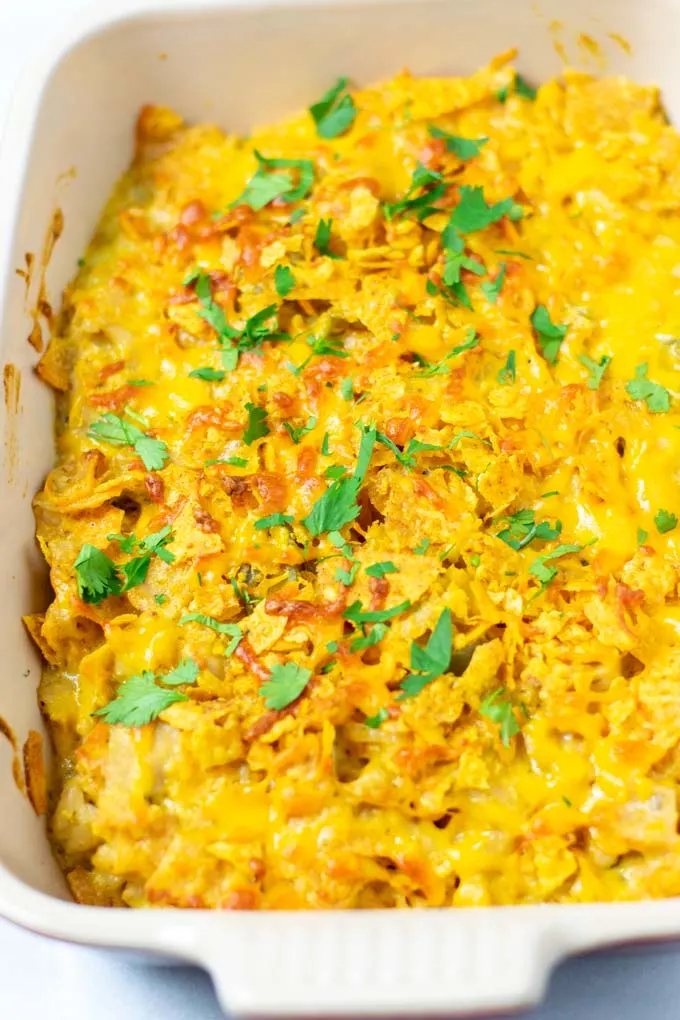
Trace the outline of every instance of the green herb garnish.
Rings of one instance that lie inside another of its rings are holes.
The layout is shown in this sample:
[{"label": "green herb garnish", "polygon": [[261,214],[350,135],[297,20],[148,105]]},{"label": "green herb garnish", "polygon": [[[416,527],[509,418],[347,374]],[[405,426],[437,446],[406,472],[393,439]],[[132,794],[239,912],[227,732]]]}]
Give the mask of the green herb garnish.
[{"label": "green herb garnish", "polygon": [[633,400],[644,400],[649,411],[653,413],[665,413],[669,411],[671,406],[671,397],[669,391],[659,384],[651,381],[647,377],[648,368],[647,363],[642,363],[636,367],[634,380],[629,381],[626,385],[626,391]]},{"label": "green herb garnish", "polygon": [[302,522],[312,535],[318,535],[326,532],[338,530],[355,519],[359,513],[357,497],[365,476],[376,439],[376,429],[367,427],[363,429],[357,461],[354,474],[350,477],[333,481],[327,490],[314,504],[310,512]]},{"label": "green herb garnish", "polygon": [[678,523],[678,519],[677,514],[661,509],[655,514],[654,521],[655,525],[659,534],[663,534],[675,529]]},{"label": "green herb garnish", "polygon": [[227,657],[231,656],[238,646],[243,637],[243,633],[241,627],[236,624],[225,623],[217,620],[213,617],[199,613],[191,613],[183,616],[179,621],[179,625],[182,626],[192,622],[196,622],[213,630],[218,634],[230,637],[231,639],[223,654]]},{"label": "green herb garnish", "polygon": [[395,203],[385,203],[383,207],[386,218],[390,220],[405,214],[413,215],[421,222],[438,210],[433,204],[443,197],[446,191],[446,186],[440,173],[428,169],[419,161],[412,176],[411,184],[404,197]]},{"label": "green herb garnish", "polygon": [[497,381],[502,385],[513,384],[516,380],[516,354],[515,350],[511,350],[508,354],[504,367],[500,369],[497,375]]},{"label": "green herb garnish", "polygon": [[392,561],[382,561],[366,567],[365,572],[369,576],[381,578],[388,574],[400,572]]},{"label": "green herb garnish", "polygon": [[330,250],[331,232],[333,220],[330,218],[326,220],[321,219],[318,224],[315,236],[313,243],[320,255],[328,257],[332,259],[341,260],[345,257],[335,253]]},{"label": "green herb garnish", "polygon": [[161,470],[170,458],[167,446],[163,441],[149,437],[136,426],[129,423],[113,413],[107,412],[90,426],[87,434],[90,438],[113,445],[131,446],[143,462],[145,467],[148,471]]},{"label": "green herb garnish", "polygon": [[268,426],[266,409],[247,402],[245,406],[248,416],[248,422],[242,437],[242,441],[247,445],[251,445],[256,439],[264,437],[271,433]]},{"label": "green herb garnish", "polygon": [[281,265],[277,265],[275,270],[274,277],[275,288],[279,297],[285,298],[295,286],[296,281],[291,269],[287,266]]},{"label": "green herb garnish", "polygon": [[311,670],[292,662],[288,662],[282,665],[277,664],[272,667],[270,673],[270,679],[260,688],[258,693],[265,698],[265,706],[271,710],[279,711],[291,704],[303,693],[312,675]]},{"label": "green herb garnish", "polygon": [[402,694],[398,695],[397,701],[416,696],[430,683],[448,670],[451,661],[453,628],[450,608],[443,610],[425,647],[420,646],[414,641],[411,646],[410,659],[411,669],[418,672],[410,673],[400,684]]},{"label": "green herb garnish", "polygon": [[537,335],[537,339],[546,361],[551,365],[556,365],[560,348],[568,330],[568,326],[553,323],[547,309],[544,305],[538,305],[531,316],[531,322]]},{"label": "green herb garnish", "polygon": [[507,700],[501,700],[505,692],[505,688],[499,688],[482,701],[479,711],[483,715],[499,726],[501,740],[504,746],[509,747],[513,736],[520,732],[520,726],[514,713],[511,703]]},{"label": "green herb garnish", "polygon": [[357,114],[357,110],[351,95],[347,91],[348,78],[341,77],[333,87],[328,90],[320,100],[308,109],[315,123],[318,135],[325,139],[332,139],[344,133],[351,127]]},{"label": "green herb garnish", "polygon": [[222,370],[218,370],[208,366],[204,366],[191,371],[188,377],[200,379],[206,381],[223,381],[226,373]]},{"label": "green herb garnish", "polygon": [[[276,198],[284,198],[288,204],[302,199],[311,191],[314,180],[314,164],[311,160],[277,159],[266,158],[255,149],[255,156],[258,162],[258,168],[241,195],[232,203],[232,207],[240,205],[248,205],[257,212]],[[290,170],[296,170],[298,174],[298,184],[294,184]]]},{"label": "green herb garnish", "polygon": [[604,374],[612,359],[610,356],[603,356],[598,363],[585,354],[581,354],[579,360],[587,369],[589,373],[587,384],[590,389],[594,390],[598,390]]},{"label": "green herb garnish", "polygon": [[275,513],[261,518],[255,522],[255,528],[259,530],[268,529],[277,526],[283,526],[294,522],[294,518],[293,516],[280,513]]},{"label": "green herb garnish", "polygon": [[435,126],[430,126],[428,130],[431,137],[444,140],[448,151],[452,152],[462,160],[468,160],[477,157],[480,153],[482,147],[489,141],[489,137],[483,137],[476,139],[471,139],[454,135],[447,132]]}]

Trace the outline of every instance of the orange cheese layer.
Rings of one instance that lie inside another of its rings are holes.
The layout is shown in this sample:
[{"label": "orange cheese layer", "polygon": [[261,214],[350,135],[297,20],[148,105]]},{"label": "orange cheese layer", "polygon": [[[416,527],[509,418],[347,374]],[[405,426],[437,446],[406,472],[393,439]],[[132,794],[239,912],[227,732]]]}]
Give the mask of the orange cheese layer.
[{"label": "orange cheese layer", "polygon": [[[41,376],[60,392],[58,460],[35,504],[38,537],[50,568],[55,601],[27,624],[47,659],[40,691],[61,764],[50,823],[54,845],[78,900],[106,904],[268,908],[397,907],[636,899],[680,894],[677,796],[680,773],[680,528],[662,524],[680,512],[680,137],[667,123],[654,88],[573,74],[542,85],[534,101],[515,91],[513,69],[502,58],[467,79],[415,79],[407,75],[353,94],[358,115],[344,135],[321,139],[308,112],[240,139],[212,125],[187,126],[169,110],[142,111],[135,161],[115,189],[65,299],[61,325],[40,365]],[[330,484],[328,467],[355,468],[362,427],[374,426],[403,451],[413,439],[428,445],[409,466],[377,442],[359,495],[360,515],[341,530],[358,568],[346,584],[349,566],[327,533],[314,536],[302,522]],[[170,524],[172,563],[153,556],[145,582],[96,604],[80,601],[74,563],[85,543],[125,561],[111,534],[149,535]],[[463,187],[481,187],[489,205],[511,196],[522,212],[465,234],[466,256],[482,264],[485,275],[462,272],[470,308],[442,288],[442,236]],[[210,273],[212,298],[235,327],[273,303],[289,340],[260,343],[218,382],[189,376],[197,368],[223,369],[218,341],[187,274]],[[94,716],[132,675],[166,673],[188,657],[200,667],[197,681],[147,726],[109,724]],[[313,161],[313,190],[293,206],[280,198],[256,211],[237,201],[258,168],[256,154]],[[444,610],[454,622],[451,665],[413,697],[400,698],[416,645],[425,646]],[[87,434],[106,411],[124,417],[167,445],[168,464],[150,472],[132,449]],[[376,611],[409,602],[372,648],[353,652],[343,609],[356,601]],[[280,711],[268,708],[259,689],[272,668],[292,661],[313,675],[299,699]],[[419,162],[447,185],[428,216],[386,215],[385,205],[403,200]],[[515,548],[497,536],[520,511],[529,511],[560,534]],[[530,319],[538,305],[567,330],[551,365]],[[626,389],[641,365],[668,396],[669,410],[657,412]],[[183,616],[198,613],[242,628],[240,652],[227,656],[228,637]],[[475,157],[461,160],[430,128],[485,142]],[[266,411],[269,433],[246,444],[247,402]],[[320,220],[331,219],[332,259],[313,244]],[[582,356],[611,359],[596,389]],[[277,266],[290,268],[295,286],[282,298],[274,285]],[[512,726],[505,733],[488,705],[495,691]],[[365,568],[387,560],[396,568],[378,584]],[[255,522],[277,512],[293,522],[263,530]],[[343,353],[314,354],[310,342],[321,337]],[[555,574],[542,584],[539,557]],[[496,301],[488,287],[505,273]],[[546,561],[562,545],[580,548]]]}]

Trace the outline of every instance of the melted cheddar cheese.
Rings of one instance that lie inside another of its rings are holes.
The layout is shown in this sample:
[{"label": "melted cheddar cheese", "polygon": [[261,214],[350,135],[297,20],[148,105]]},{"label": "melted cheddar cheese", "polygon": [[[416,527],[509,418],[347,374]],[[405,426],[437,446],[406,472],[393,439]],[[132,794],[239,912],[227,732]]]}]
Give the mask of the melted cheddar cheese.
[{"label": "melted cheddar cheese", "polygon": [[[680,530],[672,524],[680,505],[680,142],[651,87],[569,73],[526,96],[505,57],[467,79],[414,79],[407,74],[352,95],[357,114],[345,132],[324,140],[308,111],[242,139],[211,125],[189,126],[165,108],[142,110],[133,165],[116,187],[76,276],[65,292],[61,324],[38,370],[59,395],[57,463],[35,501],[38,537],[49,566],[55,601],[27,623],[47,660],[40,691],[60,765],[51,814],[52,841],[77,899],[86,903],[258,908],[398,907],[615,900],[680,895],[678,796],[680,776]],[[119,572],[130,559],[120,541],[164,530],[170,562],[153,554],[142,582],[95,599],[79,585],[76,564],[84,546],[101,551]],[[311,160],[312,189],[294,202],[281,195],[255,209],[242,199],[255,174],[282,173],[257,159]],[[145,675],[181,696],[141,726],[106,716],[128,680]],[[508,211],[463,237],[465,261],[456,287],[447,260],[453,214],[473,192]],[[355,519],[312,529],[308,515],[353,475],[362,446],[371,455],[356,483]],[[168,451],[163,465],[149,469],[134,442],[109,442],[95,424],[108,414],[125,421]],[[217,336],[219,316],[237,333],[271,305],[270,337],[242,344],[236,367],[224,368],[239,340]],[[306,683],[273,706],[264,693],[283,668]],[[164,686],[162,678],[187,661],[195,672],[185,685]],[[635,394],[634,379],[648,379],[667,408]],[[477,154],[461,158],[449,137],[479,140]],[[267,434],[248,436],[253,408],[266,423]],[[280,295],[278,267],[292,272],[293,288]],[[435,190],[424,216],[407,204]],[[555,356],[537,325],[547,320]]]}]

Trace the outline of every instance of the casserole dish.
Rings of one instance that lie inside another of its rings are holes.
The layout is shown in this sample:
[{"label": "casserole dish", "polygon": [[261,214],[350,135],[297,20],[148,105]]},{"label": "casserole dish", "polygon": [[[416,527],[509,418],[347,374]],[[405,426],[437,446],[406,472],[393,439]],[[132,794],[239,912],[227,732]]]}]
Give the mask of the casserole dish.
[{"label": "casserole dish", "polygon": [[[4,550],[12,592],[4,622],[8,667],[0,695],[0,713],[23,744],[28,758],[36,757],[41,725],[34,695],[37,663],[20,629],[19,614],[43,606],[28,503],[50,463],[51,410],[44,391],[30,373],[53,301],[67,280],[113,179],[128,161],[130,125],[136,109],[148,98],[174,106],[190,119],[209,117],[245,133],[253,122],[276,118],[323,89],[330,70],[364,81],[383,77],[406,62],[415,73],[470,72],[496,51],[517,42],[523,50],[522,71],[535,81],[558,71],[560,58],[551,45],[550,6],[538,17],[527,3],[509,9],[430,1],[418,5],[385,3],[351,6],[259,4],[196,11],[178,7],[110,23],[101,14],[79,44],[63,47],[44,88],[32,79],[9,124],[3,174],[5,202],[1,235],[9,241],[2,259],[7,285],[3,324],[5,383]],[[567,953],[632,939],[675,936],[678,925],[673,901],[611,906],[510,908],[406,913],[213,915],[108,911],[69,904],[49,856],[40,823],[19,791],[6,780],[0,792],[9,825],[0,840],[0,907],[7,916],[49,935],[179,957],[208,967],[224,1004],[237,1013],[261,1015],[443,1013],[518,1007],[536,1000],[554,962]],[[674,99],[670,47],[662,41],[675,7],[663,4],[638,27],[632,3],[628,10],[601,4],[597,20],[573,12],[573,24],[558,31],[571,59],[599,69],[609,31],[636,40],[632,57],[615,38],[607,43],[608,68],[659,82],[672,116]],[[44,280],[39,260],[26,266],[25,252],[41,252],[46,229],[50,232]],[[294,79],[270,74],[283,51],[297,71]],[[42,793],[31,769],[30,801],[41,811]],[[2,763],[9,777],[12,758],[10,741],[3,742]],[[378,37],[385,43],[377,55],[370,40]],[[190,82],[181,69],[192,67]],[[578,30],[590,32],[577,43]],[[234,59],[224,66],[231,46]]]}]

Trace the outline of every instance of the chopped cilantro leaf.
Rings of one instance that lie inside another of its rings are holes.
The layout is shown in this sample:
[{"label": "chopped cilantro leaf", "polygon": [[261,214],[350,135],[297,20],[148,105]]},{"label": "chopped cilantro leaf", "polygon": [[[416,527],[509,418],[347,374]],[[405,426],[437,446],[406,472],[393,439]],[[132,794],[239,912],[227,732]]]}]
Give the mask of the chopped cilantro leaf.
[{"label": "chopped cilantro leaf", "polygon": [[[240,354],[245,351],[260,350],[264,341],[275,342],[291,339],[289,334],[278,329],[277,307],[274,303],[262,309],[249,318],[241,329],[231,326],[227,320],[224,310],[212,297],[210,276],[206,273],[198,271],[193,280],[197,297],[202,306],[198,313],[216,332],[224,368],[228,371],[233,371],[237,366]],[[268,324],[272,319],[276,319],[275,328],[271,329]]]},{"label": "chopped cilantro leaf", "polygon": [[414,373],[422,378],[446,374],[450,371],[449,361],[463,353],[478,347],[481,341],[474,328],[469,328],[464,342],[452,348],[441,362],[427,365],[421,370]]},{"label": "chopped cilantro leaf", "polygon": [[197,663],[191,658],[185,658],[180,662],[178,666],[162,677],[162,682],[167,685],[174,686],[185,684],[192,684],[196,682],[199,674],[199,668]]},{"label": "chopped cilantro leaf", "polygon": [[356,500],[367,469],[376,439],[376,430],[372,428],[363,428],[356,467],[353,476],[334,481],[323,495],[317,499],[308,515],[302,522],[312,535],[317,535],[331,531],[336,531],[357,518],[359,510]]},{"label": "chopped cilantro leaf", "polygon": [[267,421],[267,413],[265,409],[254,405],[248,401],[245,406],[248,416],[248,422],[242,437],[242,441],[247,445],[251,445],[256,439],[266,437],[270,432]]},{"label": "chopped cilantro leaf", "polygon": [[580,552],[584,546],[573,544],[560,544],[552,552],[543,554],[537,557],[531,564],[528,571],[539,580],[541,584],[541,592],[547,587],[557,575],[557,568],[551,565],[551,561],[573,553]]},{"label": "chopped cilantro leaf", "polygon": [[349,571],[343,568],[337,568],[335,574],[335,579],[344,585],[348,587],[353,584],[360,566],[360,564],[355,561],[352,565]]},{"label": "chopped cilantro leaf", "polygon": [[557,521],[553,527],[547,522],[536,523],[534,511],[530,509],[522,509],[514,514],[503,518],[509,525],[498,533],[497,537],[516,550],[520,550],[528,545],[535,539],[546,541],[554,540],[560,535],[562,528],[561,522]]},{"label": "chopped cilantro leaf", "polygon": [[311,416],[305,426],[294,426],[287,422],[283,422],[283,426],[286,430],[295,444],[299,444],[302,438],[316,427],[317,421],[317,417]]},{"label": "chopped cilantro leaf", "polygon": [[204,463],[206,467],[218,464],[225,464],[244,468],[247,467],[248,463],[247,459],[236,456],[232,456],[225,458],[218,458],[209,460]]},{"label": "chopped cilantro leaf", "polygon": [[[257,212],[276,198],[284,198],[286,202],[292,203],[305,197],[311,189],[314,179],[314,163],[310,160],[280,159],[270,159],[262,156],[256,149],[255,154],[258,161],[258,168],[241,195],[232,203],[232,207],[239,205],[248,205]],[[294,184],[289,170],[295,170],[299,172],[298,185]],[[276,173],[281,169],[284,173]]]},{"label": "chopped cilantro leaf", "polygon": [[283,265],[277,265],[275,270],[274,277],[275,288],[279,297],[285,298],[295,286],[296,281],[291,269],[287,266]]},{"label": "chopped cilantro leaf", "polygon": [[487,203],[482,187],[461,185],[459,192],[459,202],[451,215],[447,230],[455,230],[462,234],[479,231],[500,220],[505,216],[515,220],[522,217],[522,209],[510,196],[491,205]]},{"label": "chopped cilantro leaf", "polygon": [[128,385],[136,387],[146,387],[155,385],[154,382],[146,379],[136,379],[132,380],[128,380]]},{"label": "chopped cilantro leaf", "polygon": [[568,326],[553,323],[547,309],[544,305],[538,305],[534,310],[531,316],[531,321],[537,336],[538,341],[546,361],[551,365],[556,365],[560,348],[568,330]]},{"label": "chopped cilantro leaf", "polygon": [[222,370],[218,370],[208,366],[204,366],[193,370],[189,373],[189,377],[200,379],[206,381],[223,381],[226,373]]},{"label": "chopped cilantro leaf", "polygon": [[515,94],[524,99],[532,101],[536,99],[537,94],[537,90],[529,84],[521,74],[516,73],[514,83]]},{"label": "chopped cilantro leaf", "polygon": [[378,729],[389,717],[389,712],[382,706],[374,716],[366,716],[364,720],[364,724],[371,729]]},{"label": "chopped cilantro leaf", "polygon": [[528,82],[519,73],[515,73],[514,79],[511,84],[503,87],[497,91],[496,96],[501,103],[505,103],[512,92],[523,99],[531,101],[535,100],[537,95],[537,90],[528,84]]},{"label": "chopped cilantro leaf", "polygon": [[505,692],[505,688],[499,688],[482,701],[479,712],[500,727],[500,735],[503,746],[509,747],[513,736],[520,732],[520,726],[513,711],[511,703],[507,700],[501,700]]},{"label": "chopped cilantro leaf", "polygon": [[[386,218],[391,220],[398,216],[406,214],[413,214],[421,222],[438,210],[433,204],[443,197],[446,191],[446,186],[440,173],[428,169],[422,163],[418,162],[409,187],[403,199],[393,203],[385,203],[383,207]],[[416,195],[417,191],[422,194]]]},{"label": "chopped cilantro leaf", "polygon": [[495,304],[497,301],[505,279],[506,267],[506,263],[500,263],[496,278],[492,281],[484,281],[481,285],[482,292],[490,303]]},{"label": "chopped cilantro leaf", "polygon": [[644,400],[649,411],[653,413],[664,413],[669,411],[671,406],[671,397],[669,391],[659,384],[651,381],[647,377],[648,368],[647,363],[642,363],[636,367],[634,380],[629,381],[626,385],[626,390],[631,398],[635,400]]},{"label": "chopped cilantro leaf", "polygon": [[161,470],[169,458],[168,448],[163,441],[149,437],[136,426],[129,423],[111,412],[108,412],[92,423],[87,433],[90,438],[115,445],[130,445],[142,460],[148,471]]},{"label": "chopped cilantro leaf", "polygon": [[641,528],[637,528],[637,540],[638,546],[644,545],[648,537],[648,532]]},{"label": "chopped cilantro leaf", "polygon": [[331,232],[333,220],[330,218],[326,220],[321,219],[318,224],[315,236],[313,243],[319,254],[333,259],[340,260],[345,257],[330,250]]},{"label": "chopped cilantro leaf", "polygon": [[353,380],[349,377],[342,380],[340,384],[340,392],[344,400],[350,401],[354,398]]},{"label": "chopped cilantro leaf", "polygon": [[589,373],[587,384],[590,389],[594,390],[598,390],[604,374],[612,359],[608,356],[603,356],[598,363],[585,354],[581,354],[579,360],[587,369]]},{"label": "chopped cilantro leaf", "polygon": [[446,608],[442,612],[425,647],[420,646],[414,641],[411,646],[410,659],[411,669],[417,671],[408,675],[401,683],[401,692],[397,700],[416,696],[431,682],[448,670],[451,661],[453,628],[450,608]]},{"label": "chopped cilantro leaf", "polygon": [[323,437],[321,448],[321,454],[324,456],[330,456],[329,443],[329,434],[330,433],[326,432]]},{"label": "chopped cilantro leaf", "polygon": [[122,590],[122,582],[115,563],[104,553],[95,546],[84,543],[74,564],[79,596],[84,603],[97,604],[110,595],[119,595]]},{"label": "chopped cilantro leaf", "polygon": [[663,534],[675,529],[678,523],[678,519],[677,514],[661,509],[655,514],[654,521],[655,525],[659,534]]},{"label": "chopped cilantro leaf", "polygon": [[294,522],[294,518],[293,516],[280,513],[274,513],[260,519],[255,522],[255,528],[259,530],[268,529],[277,526],[283,526]]},{"label": "chopped cilantro leaf", "polygon": [[382,561],[369,566],[365,569],[365,573],[369,576],[381,578],[388,574],[400,572],[392,561]]},{"label": "chopped cilantro leaf", "polygon": [[429,126],[429,133],[431,137],[445,141],[447,150],[454,153],[460,160],[468,160],[478,156],[483,146],[489,141],[489,137],[483,137],[476,139],[471,139],[454,135],[447,132],[435,126]]},{"label": "chopped cilantro leaf", "polygon": [[278,711],[282,710],[295,701],[304,691],[312,675],[310,670],[293,662],[288,662],[282,665],[278,663],[271,668],[269,680],[263,684],[258,693],[265,698],[265,704],[268,709]]},{"label": "chopped cilantro leaf", "polygon": [[499,371],[497,375],[497,381],[502,385],[506,385],[514,383],[516,380],[516,354],[515,350],[512,350],[508,353],[505,365]]},{"label": "chopped cilantro leaf", "polygon": [[374,624],[369,633],[363,636],[354,638],[350,643],[350,651],[354,653],[363,651],[377,644],[384,639],[388,632],[389,628],[385,623],[378,622]]},{"label": "chopped cilantro leaf", "polygon": [[431,543],[431,540],[427,538],[424,538],[415,546],[413,552],[417,555],[425,555]]},{"label": "chopped cilantro leaf", "polygon": [[316,125],[317,134],[324,139],[332,139],[344,133],[351,127],[357,114],[357,110],[351,95],[347,91],[347,78],[341,77],[334,86],[329,89],[320,100],[308,109]]},{"label": "chopped cilantro leaf", "polygon": [[409,609],[412,603],[407,600],[389,609],[372,611],[363,611],[361,602],[357,600],[348,607],[343,614],[344,618],[356,624],[384,622],[393,618]]},{"label": "chopped cilantro leaf", "polygon": [[168,600],[168,596],[162,593],[159,593],[154,596],[155,603],[160,606],[164,605]]},{"label": "chopped cilantro leaf", "polygon": [[213,617],[199,613],[191,613],[183,616],[179,621],[179,625],[182,626],[192,622],[198,623],[208,627],[217,633],[228,636],[232,639],[226,648],[224,653],[226,657],[231,656],[238,646],[243,636],[242,628],[236,624],[225,623],[217,620]]}]

